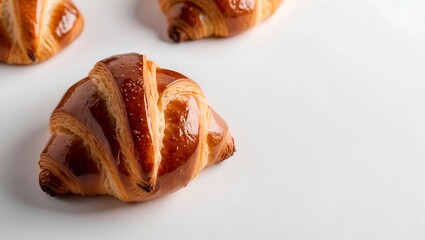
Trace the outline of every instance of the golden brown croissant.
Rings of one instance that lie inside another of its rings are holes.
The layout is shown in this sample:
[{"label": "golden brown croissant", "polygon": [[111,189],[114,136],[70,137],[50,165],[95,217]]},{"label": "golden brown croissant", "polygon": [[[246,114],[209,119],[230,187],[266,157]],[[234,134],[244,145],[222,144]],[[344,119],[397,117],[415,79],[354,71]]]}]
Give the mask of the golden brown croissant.
[{"label": "golden brown croissant", "polygon": [[252,27],[265,19],[274,13],[283,0],[159,0],[163,12],[167,15],[169,26],[168,33],[171,39],[177,42],[199,39],[212,36],[221,37],[226,37],[235,35]]},{"label": "golden brown croissant", "polygon": [[203,93],[197,84],[180,73],[160,68],[144,56],[137,54],[126,54],[111,57],[97,63],[87,78],[80,81],[70,88],[52,114],[50,122],[51,137],[41,155],[39,182],[42,189],[53,196],[68,193],[87,195],[110,194],[125,202],[141,202],[162,196],[185,186],[205,167],[221,161],[231,156],[235,151],[233,139],[226,124],[220,116],[210,108]]},{"label": "golden brown croissant", "polygon": [[83,19],[77,9],[70,0],[0,0],[0,61],[12,64],[31,64],[40,62],[49,58],[71,43],[81,33],[84,23]]}]

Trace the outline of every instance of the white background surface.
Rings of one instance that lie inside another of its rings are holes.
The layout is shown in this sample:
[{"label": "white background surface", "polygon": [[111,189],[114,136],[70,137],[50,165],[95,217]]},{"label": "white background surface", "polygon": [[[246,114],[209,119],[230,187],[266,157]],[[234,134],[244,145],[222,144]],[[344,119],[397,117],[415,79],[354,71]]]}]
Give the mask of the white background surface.
[{"label": "white background surface", "polygon": [[[421,0],[361,0],[357,1],[325,0],[286,0],[274,16],[254,29],[229,39],[211,39],[180,44],[171,43],[166,36],[166,20],[155,0],[97,1],[75,0],[86,20],[84,32],[73,44],[51,60],[36,66],[23,67],[0,65],[0,238],[5,239],[119,239],[234,239],[425,239],[425,59],[425,2]],[[137,52],[145,54],[160,66],[178,71],[190,77],[201,85],[210,103],[225,119],[234,135],[238,151],[232,158],[203,172],[185,188],[169,196],[143,204],[124,204],[110,197],[51,198],[38,187],[38,157],[48,138],[48,122],[50,114],[68,87],[85,76],[97,61],[112,55],[127,52]]]}]

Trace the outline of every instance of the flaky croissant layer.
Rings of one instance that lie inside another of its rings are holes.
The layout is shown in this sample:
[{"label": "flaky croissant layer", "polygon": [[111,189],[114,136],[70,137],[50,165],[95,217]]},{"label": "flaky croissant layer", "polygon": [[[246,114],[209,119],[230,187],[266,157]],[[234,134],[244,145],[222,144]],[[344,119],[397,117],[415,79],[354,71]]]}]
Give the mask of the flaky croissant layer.
[{"label": "flaky croissant layer", "polygon": [[156,198],[177,190],[185,186],[205,167],[221,161],[231,156],[235,150],[233,139],[224,120],[209,106],[203,93],[197,84],[180,73],[160,68],[144,56],[137,54],[122,54],[98,62],[88,76],[71,87],[66,93],[52,114],[50,121],[51,136],[41,155],[39,164],[41,169],[39,180],[41,188],[51,195],[62,195],[68,193],[88,195],[110,194],[125,202],[140,202]]},{"label": "flaky croissant layer", "polygon": [[32,64],[41,62],[51,57],[71,43],[74,39],[78,37],[83,28],[84,22],[82,17],[78,10],[70,0],[0,0],[0,61],[11,64]]},{"label": "flaky croissant layer", "polygon": [[159,0],[161,8],[168,18],[169,27],[168,32],[171,39],[176,42],[199,39],[209,37],[226,37],[235,35],[244,31],[254,26],[262,21],[272,15],[282,2],[284,0]]}]

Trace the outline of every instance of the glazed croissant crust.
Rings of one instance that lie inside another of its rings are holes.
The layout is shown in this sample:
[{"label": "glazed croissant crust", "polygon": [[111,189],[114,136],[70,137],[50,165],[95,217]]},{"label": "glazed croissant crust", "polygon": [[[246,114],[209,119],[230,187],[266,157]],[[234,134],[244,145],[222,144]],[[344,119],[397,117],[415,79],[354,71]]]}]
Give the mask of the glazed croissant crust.
[{"label": "glazed croissant crust", "polygon": [[235,150],[233,139],[225,122],[208,104],[206,98],[197,84],[180,73],[160,68],[144,56],[137,54],[125,54],[108,58],[97,63],[87,78],[80,81],[69,89],[52,114],[50,121],[51,137],[41,155],[39,182],[42,189],[51,195],[59,195],[70,193],[85,195],[109,194],[125,202],[140,202],[156,198],[177,190],[185,186],[205,167],[221,161],[231,156]]},{"label": "glazed croissant crust", "polygon": [[11,64],[32,64],[41,62],[51,57],[71,43],[81,33],[84,23],[83,19],[77,8],[68,0],[0,0],[0,61]]},{"label": "glazed croissant crust", "polygon": [[212,36],[219,37],[226,37],[235,35],[252,27],[267,18],[274,13],[283,0],[159,0],[161,8],[168,18],[169,27],[168,32],[171,39],[176,42],[180,42],[190,40],[194,40]]}]

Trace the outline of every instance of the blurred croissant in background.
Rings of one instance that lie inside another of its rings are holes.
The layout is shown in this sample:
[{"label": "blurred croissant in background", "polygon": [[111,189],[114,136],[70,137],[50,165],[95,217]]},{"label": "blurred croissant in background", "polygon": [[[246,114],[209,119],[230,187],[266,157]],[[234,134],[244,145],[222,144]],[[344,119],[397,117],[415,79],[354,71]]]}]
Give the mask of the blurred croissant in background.
[{"label": "blurred croissant in background", "polygon": [[51,57],[71,43],[74,39],[78,37],[83,28],[84,22],[82,17],[78,10],[70,0],[0,0],[0,61],[10,64],[17,64],[21,65],[39,63]]},{"label": "blurred croissant in background", "polygon": [[283,0],[159,0],[161,8],[168,18],[169,27],[168,32],[169,36],[173,41],[178,42],[193,40],[209,37],[229,37],[240,33],[254,26],[262,21],[272,15],[279,6]]}]

